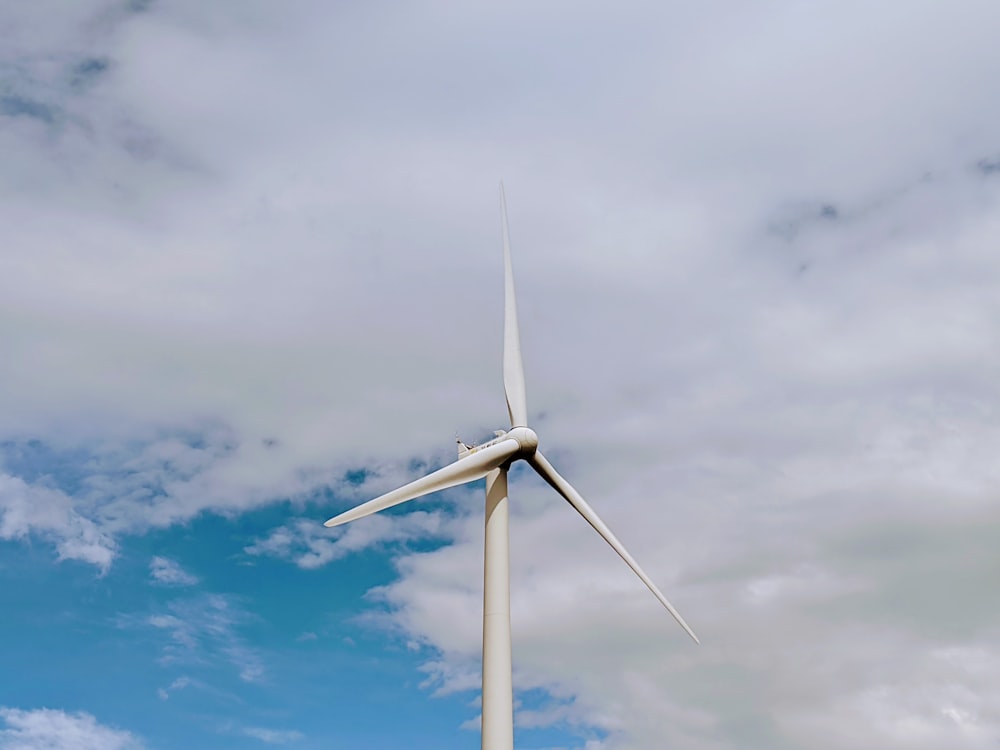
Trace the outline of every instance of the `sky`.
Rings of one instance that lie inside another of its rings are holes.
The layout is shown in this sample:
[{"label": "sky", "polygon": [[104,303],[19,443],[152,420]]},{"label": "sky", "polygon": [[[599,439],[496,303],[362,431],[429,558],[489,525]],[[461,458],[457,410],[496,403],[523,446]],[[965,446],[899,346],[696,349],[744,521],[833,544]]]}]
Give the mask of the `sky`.
[{"label": "sky", "polygon": [[1000,747],[1000,262],[1000,6],[993,0],[682,2],[345,3],[247,0],[0,0],[0,749],[349,748],[477,748],[484,484],[457,488],[330,531],[323,520],[454,459],[454,436],[481,441],[507,424],[500,369],[503,292],[498,183],[506,184],[530,415],[546,455],[605,519],[702,639],[696,647],[617,557],[558,496],[521,468],[511,475],[512,614],[517,747],[534,750],[938,750]]}]

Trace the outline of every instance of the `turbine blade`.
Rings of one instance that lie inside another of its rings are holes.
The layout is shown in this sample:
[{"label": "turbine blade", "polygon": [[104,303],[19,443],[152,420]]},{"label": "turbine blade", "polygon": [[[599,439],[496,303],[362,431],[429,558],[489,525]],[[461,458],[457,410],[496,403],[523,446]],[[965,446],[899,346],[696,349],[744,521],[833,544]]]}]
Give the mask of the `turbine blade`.
[{"label": "turbine blade", "polygon": [[334,527],[369,515],[422,496],[482,478],[492,470],[502,465],[520,449],[519,443],[511,438],[479,450],[428,475],[338,515],[324,522],[326,527]]},{"label": "turbine blade", "polygon": [[599,533],[646,585],[661,604],[667,609],[677,622],[696,643],[700,643],[697,637],[678,612],[669,602],[621,543],[578,492],[557,472],[541,453],[536,451],[528,461],[540,476],[544,479],[572,505],[589,524]]},{"label": "turbine blade", "polygon": [[505,299],[503,369],[504,388],[512,427],[527,426],[527,411],[525,382],[520,344],[513,273],[510,251],[506,201],[502,181],[500,187],[505,279]]}]

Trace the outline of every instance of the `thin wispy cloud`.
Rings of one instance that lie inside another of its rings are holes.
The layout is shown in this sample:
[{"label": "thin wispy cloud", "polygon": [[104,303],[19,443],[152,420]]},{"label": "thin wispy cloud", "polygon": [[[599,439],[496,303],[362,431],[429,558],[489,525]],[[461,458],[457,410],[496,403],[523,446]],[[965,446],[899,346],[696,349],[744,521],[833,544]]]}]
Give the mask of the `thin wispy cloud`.
[{"label": "thin wispy cloud", "polygon": [[164,666],[205,665],[214,668],[227,667],[235,669],[241,681],[252,683],[261,681],[266,676],[262,657],[241,632],[241,628],[254,620],[254,616],[244,609],[236,598],[219,594],[205,594],[199,596],[175,600],[167,603],[165,610],[144,616],[128,615],[119,618],[119,626],[129,628],[149,628],[166,636],[166,640],[161,647],[160,661]]},{"label": "thin wispy cloud", "polygon": [[185,675],[177,678],[171,682],[168,686],[161,688],[157,690],[158,697],[162,700],[168,700],[171,694],[197,684],[193,679]]},{"label": "thin wispy cloud", "polygon": [[197,577],[187,572],[174,560],[154,555],[150,562],[150,578],[159,585],[183,587],[196,585],[199,581]]},{"label": "thin wispy cloud", "polygon": [[268,744],[279,745],[283,745],[293,743],[303,739],[303,734],[295,730],[280,730],[257,727],[246,727],[241,731],[244,735]]},{"label": "thin wispy cloud", "polygon": [[438,538],[449,535],[451,522],[444,514],[419,511],[402,516],[374,516],[363,523],[351,525],[343,529],[327,529],[315,520],[301,519],[273,530],[265,537],[246,547],[244,551],[251,556],[273,556],[289,560],[304,569],[317,568],[348,555],[376,546]]}]

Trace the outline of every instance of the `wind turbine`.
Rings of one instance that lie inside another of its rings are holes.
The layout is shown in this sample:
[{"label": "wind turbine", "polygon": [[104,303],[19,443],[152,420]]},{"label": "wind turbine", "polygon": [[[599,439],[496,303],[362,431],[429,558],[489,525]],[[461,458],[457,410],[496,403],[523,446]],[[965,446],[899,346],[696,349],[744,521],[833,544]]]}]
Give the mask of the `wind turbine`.
[{"label": "wind turbine", "polygon": [[570,504],[619,555],[696,643],[699,639],[622,544],[579,493],[558,473],[538,449],[538,435],[529,427],[524,373],[520,345],[505,196],[501,182],[500,190],[505,278],[505,298],[503,380],[511,427],[510,431],[498,430],[495,438],[479,446],[467,446],[460,442],[458,460],[426,476],[325,521],[327,527],[338,526],[422,496],[486,477],[482,678],[482,750],[513,750],[513,700],[511,654],[509,575],[509,519],[507,477],[512,462],[523,459]]}]

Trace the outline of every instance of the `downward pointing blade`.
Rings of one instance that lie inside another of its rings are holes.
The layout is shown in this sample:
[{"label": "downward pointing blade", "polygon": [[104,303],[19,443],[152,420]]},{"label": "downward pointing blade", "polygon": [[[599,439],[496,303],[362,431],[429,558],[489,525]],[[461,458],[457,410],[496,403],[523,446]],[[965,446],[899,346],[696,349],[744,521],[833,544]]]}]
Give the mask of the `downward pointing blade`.
[{"label": "downward pointing blade", "polygon": [[505,303],[503,369],[504,388],[512,427],[527,426],[526,390],[519,336],[515,292],[510,251],[506,201],[502,182],[500,187],[503,239],[505,282]]},{"label": "downward pointing blade", "polygon": [[335,527],[425,495],[479,479],[503,464],[521,449],[518,442],[512,439],[508,439],[481,449],[428,475],[334,517],[325,522],[325,527]]},{"label": "downward pointing blade", "polygon": [[564,478],[560,476],[540,452],[536,452],[531,458],[527,459],[532,466],[556,491],[560,493],[609,544],[647,586],[653,594],[695,642],[700,643],[696,635],[620,542],[584,499]]}]

